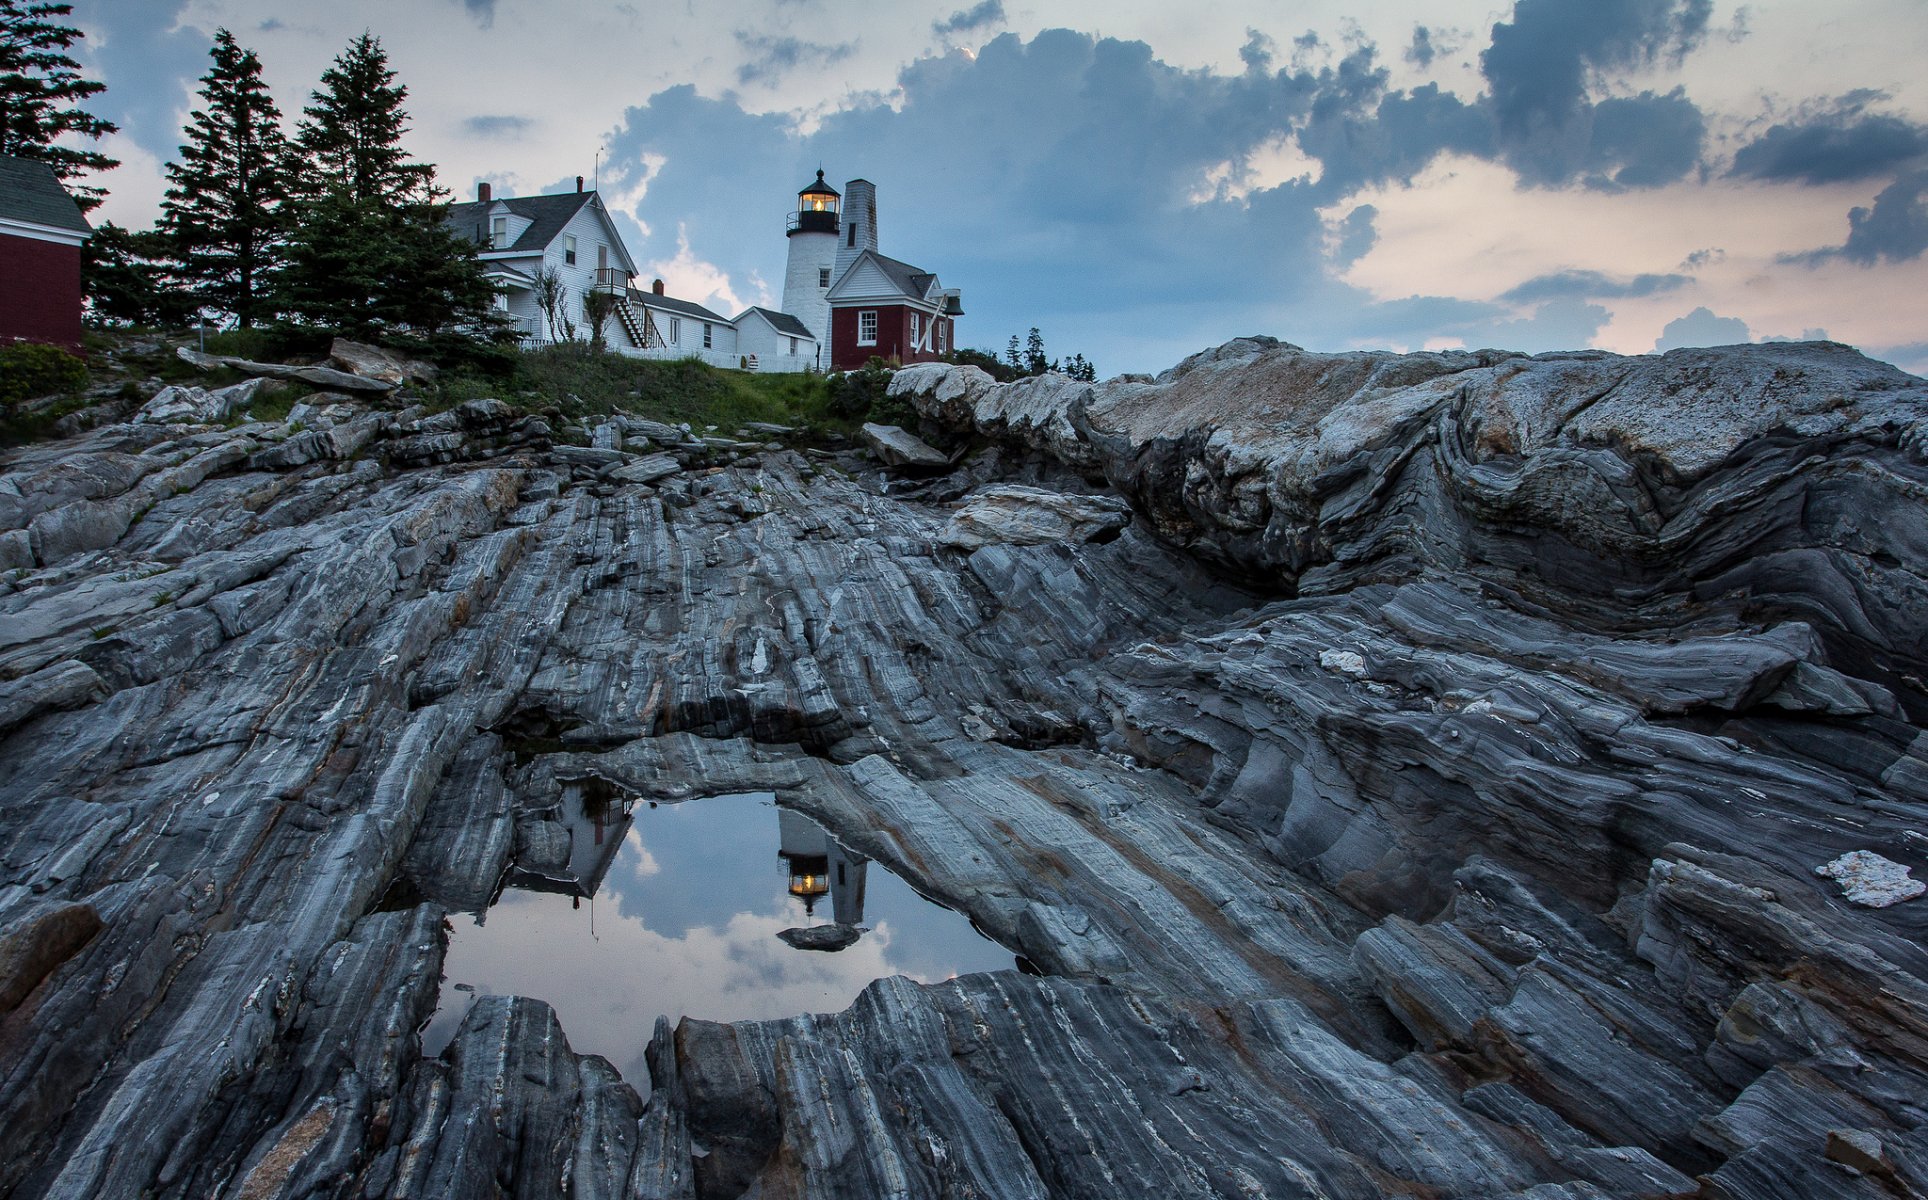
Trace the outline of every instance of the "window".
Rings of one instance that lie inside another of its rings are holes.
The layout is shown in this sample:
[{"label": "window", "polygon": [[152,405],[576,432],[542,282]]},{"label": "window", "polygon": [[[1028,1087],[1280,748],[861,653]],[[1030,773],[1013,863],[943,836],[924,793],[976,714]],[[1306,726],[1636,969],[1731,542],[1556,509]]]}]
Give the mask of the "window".
[{"label": "window", "polygon": [[680,344],[680,318],[672,317],[669,320],[669,342],[673,344]]},{"label": "window", "polygon": [[508,244],[508,234],[507,230],[508,222],[506,217],[496,217],[492,219],[491,236],[491,244],[494,249],[506,248]]},{"label": "window", "polygon": [[712,325],[706,321],[702,326],[703,332],[703,347],[706,349],[712,349]]},{"label": "window", "polygon": [[948,324],[940,320],[936,324],[936,351],[941,354],[947,352],[947,342]]},{"label": "window", "polygon": [[855,247],[857,238],[857,223],[853,221],[847,226],[847,246],[851,247]]},{"label": "window", "polygon": [[862,345],[875,345],[877,340],[878,316],[877,312],[873,310],[865,310],[858,313],[858,329],[857,344]]},{"label": "window", "polygon": [[829,267],[819,268],[819,288],[827,288],[830,283],[830,277],[831,271]]},{"label": "window", "polygon": [[910,317],[910,340],[913,350],[917,347],[920,341],[921,325],[920,314],[912,313]]},{"label": "window", "polygon": [[798,340],[794,337],[788,338],[789,348],[789,354],[794,357],[798,352]]},{"label": "window", "polygon": [[608,259],[609,253],[607,245],[598,245],[598,270],[606,270],[608,267]]},{"label": "window", "polygon": [[574,265],[577,261],[577,238],[573,235],[564,235],[564,260],[567,265]]}]

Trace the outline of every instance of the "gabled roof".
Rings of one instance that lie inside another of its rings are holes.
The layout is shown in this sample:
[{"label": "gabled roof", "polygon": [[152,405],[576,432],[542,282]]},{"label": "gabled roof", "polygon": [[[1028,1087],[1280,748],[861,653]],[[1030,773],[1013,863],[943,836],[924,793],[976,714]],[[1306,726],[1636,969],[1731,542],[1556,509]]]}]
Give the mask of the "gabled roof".
[{"label": "gabled roof", "polygon": [[630,301],[644,306],[719,324],[732,325],[728,319],[698,304],[650,292],[643,292],[632,289],[628,294]]},{"label": "gabled roof", "polygon": [[871,251],[873,258],[895,285],[909,295],[921,300],[927,298],[931,287],[937,280],[936,274]]},{"label": "gabled roof", "polygon": [[593,190],[517,198],[498,198],[488,201],[474,201],[451,205],[447,219],[463,236],[479,243],[486,243],[488,239],[487,218],[498,205],[532,222],[511,246],[500,248],[498,252],[538,253],[547,248],[584,206],[597,197],[597,193]]},{"label": "gabled roof", "polygon": [[763,318],[780,334],[816,340],[815,336],[796,316],[752,305],[732,323],[739,326],[750,315],[755,314]]},{"label": "gabled roof", "polygon": [[896,291],[905,297],[923,303],[932,303],[931,290],[937,282],[937,276],[918,267],[883,255],[874,250],[865,250],[855,258],[828,291],[827,296],[833,305],[843,299],[836,294],[858,271],[866,261],[873,263]]},{"label": "gabled roof", "polygon": [[0,220],[43,226],[85,237],[93,231],[72,196],[66,191],[49,165],[41,161],[0,155]]}]

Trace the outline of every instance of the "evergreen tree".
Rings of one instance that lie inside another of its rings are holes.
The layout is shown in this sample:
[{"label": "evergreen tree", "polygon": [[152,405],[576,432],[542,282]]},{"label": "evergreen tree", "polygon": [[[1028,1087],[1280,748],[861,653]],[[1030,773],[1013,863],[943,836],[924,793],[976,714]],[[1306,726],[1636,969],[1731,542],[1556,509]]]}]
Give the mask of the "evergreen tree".
[{"label": "evergreen tree", "polygon": [[434,185],[434,167],[409,160],[399,141],[407,130],[406,87],[398,84],[378,39],[364,31],[322,76],[297,130],[297,147],[305,169],[302,176],[308,195],[340,194],[355,202],[378,201],[392,205],[440,200],[445,194]]},{"label": "evergreen tree", "polygon": [[108,221],[97,227],[83,247],[82,278],[91,320],[96,323],[161,326],[184,324],[192,316],[192,300],[165,281],[163,265],[170,256],[168,241],[155,231],[133,232]]},{"label": "evergreen tree", "polygon": [[202,79],[202,107],[192,114],[178,162],[167,165],[170,187],[163,202],[160,229],[171,245],[178,276],[200,304],[232,312],[243,329],[267,315],[267,279],[283,230],[283,208],[287,198],[287,143],[280,127],[280,114],[262,79],[260,63],[253,51],[240,48],[229,31],[220,29],[210,52],[214,65]]},{"label": "evergreen tree", "polygon": [[458,327],[489,333],[498,322],[493,313],[494,288],[483,275],[474,245],[447,226],[446,191],[436,185],[432,165],[411,161],[399,140],[407,130],[406,87],[397,84],[378,40],[366,33],[355,39],[321,79],[295,138],[297,196],[277,297],[283,311],[300,322],[370,339],[404,331],[431,334]]},{"label": "evergreen tree", "polygon": [[1023,369],[1024,360],[1020,351],[1020,343],[1017,334],[1012,334],[1006,349],[1006,360],[1009,366],[1014,369]]},{"label": "evergreen tree", "polygon": [[[82,77],[78,63],[63,52],[84,34],[52,19],[70,16],[73,5],[66,3],[30,3],[25,0],[0,0],[0,154],[46,161],[64,182],[86,172],[108,171],[119,163],[97,150],[58,143],[69,134],[96,142],[118,127],[82,109],[79,103],[105,90],[105,84]],[[99,187],[71,187],[71,192],[84,211],[96,207],[106,195]]]},{"label": "evergreen tree", "polygon": [[1051,369],[1052,365],[1045,355],[1043,338],[1038,327],[1031,327],[1028,334],[1024,356],[1024,367],[1030,375],[1040,375]]}]

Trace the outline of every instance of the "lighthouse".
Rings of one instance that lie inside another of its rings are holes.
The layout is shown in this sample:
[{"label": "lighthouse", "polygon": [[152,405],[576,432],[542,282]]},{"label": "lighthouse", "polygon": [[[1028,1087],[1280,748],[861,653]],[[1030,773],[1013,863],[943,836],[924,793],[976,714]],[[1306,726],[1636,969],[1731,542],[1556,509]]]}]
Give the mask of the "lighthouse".
[{"label": "lighthouse", "polygon": [[830,325],[830,310],[826,295],[830,286],[840,244],[840,193],[826,182],[821,168],[815,180],[799,191],[797,207],[787,218],[788,253],[783,298],[783,311],[800,319],[822,345],[827,345]]}]

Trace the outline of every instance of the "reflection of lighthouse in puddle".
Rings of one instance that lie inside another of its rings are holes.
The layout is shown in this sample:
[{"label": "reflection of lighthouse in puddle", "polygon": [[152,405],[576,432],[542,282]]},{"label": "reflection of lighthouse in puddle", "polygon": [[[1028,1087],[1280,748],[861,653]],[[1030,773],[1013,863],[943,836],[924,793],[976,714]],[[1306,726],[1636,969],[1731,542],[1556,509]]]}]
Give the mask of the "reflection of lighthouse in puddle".
[{"label": "reflection of lighthouse in puddle", "polygon": [[816,917],[817,905],[827,894],[830,898],[832,924],[782,930],[777,936],[796,949],[837,951],[857,941],[861,934],[868,860],[844,847],[824,829],[799,812],[779,808],[780,857],[788,875],[788,894],[802,901],[807,916]]}]

